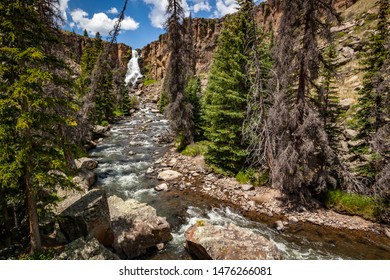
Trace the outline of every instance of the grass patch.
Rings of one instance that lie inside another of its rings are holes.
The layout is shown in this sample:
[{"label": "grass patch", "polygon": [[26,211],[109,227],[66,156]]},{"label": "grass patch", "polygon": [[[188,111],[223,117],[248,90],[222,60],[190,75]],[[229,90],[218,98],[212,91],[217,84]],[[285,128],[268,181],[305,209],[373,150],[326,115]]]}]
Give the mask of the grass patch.
[{"label": "grass patch", "polygon": [[144,86],[148,86],[157,82],[157,80],[151,79],[147,79],[143,81]]},{"label": "grass patch", "polygon": [[267,171],[264,171],[260,172],[252,168],[247,168],[249,169],[242,169],[236,176],[237,181],[241,183],[242,184],[251,184],[255,186],[262,186],[266,185],[269,181],[269,175]]},{"label": "grass patch", "polygon": [[201,141],[196,143],[188,145],[182,152],[183,155],[190,156],[194,157],[200,155],[204,155],[207,151],[208,146],[208,142],[206,141]]},{"label": "grass patch", "polygon": [[352,215],[357,215],[370,220],[377,220],[379,209],[380,211],[380,204],[372,197],[354,194],[349,194],[345,193],[340,190],[328,190],[326,201],[325,200],[326,207],[334,210],[341,213]]}]

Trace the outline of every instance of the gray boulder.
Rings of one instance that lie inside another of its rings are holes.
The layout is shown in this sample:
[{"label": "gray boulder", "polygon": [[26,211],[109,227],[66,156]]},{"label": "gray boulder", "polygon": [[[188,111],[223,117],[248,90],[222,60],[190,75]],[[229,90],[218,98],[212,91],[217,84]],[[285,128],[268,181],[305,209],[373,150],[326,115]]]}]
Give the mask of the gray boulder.
[{"label": "gray boulder", "polygon": [[113,234],[111,226],[110,215],[105,191],[98,189],[94,189],[81,196],[74,195],[68,198],[58,204],[57,209],[59,213],[59,225],[62,233],[65,235],[69,242],[82,237],[90,235],[96,238],[101,243],[104,245],[111,245],[113,242]]},{"label": "gray boulder", "polygon": [[152,207],[131,199],[125,201],[120,198],[112,195],[108,200],[111,216],[111,221],[114,233],[114,242],[113,246],[116,253],[125,258],[133,258],[145,254],[148,248],[155,248],[157,244],[164,243],[171,240],[170,226],[165,218],[157,216],[156,210]]},{"label": "gray boulder", "polygon": [[119,256],[116,255],[100,244],[98,240],[92,237],[88,237],[86,238],[80,238],[64,246],[64,251],[57,256],[56,259],[61,260],[120,260]]},{"label": "gray boulder", "polygon": [[82,169],[93,170],[97,168],[98,166],[98,162],[95,160],[85,157],[78,159],[75,160],[75,164],[77,168],[78,169]]},{"label": "gray boulder", "polygon": [[262,236],[247,229],[241,228],[231,223],[226,226],[219,226],[213,225],[207,222],[201,221],[189,228],[185,233],[186,240],[185,247],[194,258],[199,259],[228,260],[268,260],[281,259],[281,256],[274,243]]}]

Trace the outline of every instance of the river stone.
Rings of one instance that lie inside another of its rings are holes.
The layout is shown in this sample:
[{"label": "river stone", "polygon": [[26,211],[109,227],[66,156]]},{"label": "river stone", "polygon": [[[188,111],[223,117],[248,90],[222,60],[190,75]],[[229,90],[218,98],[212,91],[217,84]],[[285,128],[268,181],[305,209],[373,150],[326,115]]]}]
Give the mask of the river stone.
[{"label": "river stone", "polygon": [[241,189],[244,191],[248,191],[253,190],[255,189],[253,185],[249,184],[243,184],[242,186],[241,184]]},{"label": "river stone", "polygon": [[97,168],[98,166],[98,162],[95,160],[85,157],[78,159],[75,160],[75,164],[77,168],[78,169],[82,169],[93,170]]},{"label": "river stone", "polygon": [[80,238],[64,246],[64,251],[55,259],[62,260],[120,260],[119,256],[116,255],[100,244],[98,240],[92,237],[85,238]]},{"label": "river stone", "polygon": [[168,189],[168,185],[164,183],[156,186],[155,187],[154,189],[157,191],[167,191]]},{"label": "river stone", "polygon": [[93,139],[97,139],[108,136],[108,133],[110,129],[110,126],[106,126],[96,125],[93,130]]},{"label": "river stone", "polygon": [[112,195],[108,200],[111,216],[111,220],[114,232],[114,242],[113,247],[116,253],[125,258],[133,258],[145,254],[149,248],[155,248],[160,243],[164,243],[172,239],[170,231],[170,226],[164,217],[157,216],[156,210],[150,206],[132,199],[129,199],[125,201],[120,198]]},{"label": "river stone", "polygon": [[390,229],[389,228],[385,228],[384,231],[385,235],[389,238],[390,238]]},{"label": "river stone", "polygon": [[57,206],[57,210],[59,213],[59,225],[61,230],[69,241],[72,241],[81,237],[90,235],[96,238],[101,243],[104,245],[111,245],[113,242],[113,234],[111,226],[110,215],[105,191],[100,189],[92,189],[84,195],[80,197],[72,196],[59,203]]},{"label": "river stone", "polygon": [[75,185],[77,187],[82,190],[86,192],[87,191],[93,186],[97,179],[97,175],[94,172],[84,169],[76,176],[72,179],[72,181]]},{"label": "river stone", "polygon": [[284,229],[284,225],[282,221],[281,220],[277,220],[274,224],[275,227],[277,231],[283,231]]},{"label": "river stone", "polygon": [[186,242],[185,244],[186,248],[193,257],[199,259],[228,260],[266,260],[281,259],[281,256],[275,244],[261,235],[255,233],[248,229],[241,228],[231,223],[226,226],[221,226],[213,225],[207,222],[202,221],[190,227],[185,233]]},{"label": "river stone", "polygon": [[160,180],[168,181],[175,180],[181,177],[182,175],[182,174],[176,171],[172,170],[166,170],[159,173],[157,178]]}]

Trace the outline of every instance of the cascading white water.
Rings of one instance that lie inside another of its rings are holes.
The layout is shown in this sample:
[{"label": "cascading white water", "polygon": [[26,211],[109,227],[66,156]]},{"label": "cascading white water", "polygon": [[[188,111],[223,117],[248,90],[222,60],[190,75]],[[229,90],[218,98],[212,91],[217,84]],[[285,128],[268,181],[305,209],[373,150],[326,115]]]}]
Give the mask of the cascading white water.
[{"label": "cascading white water", "polygon": [[138,52],[136,50],[132,50],[132,57],[128,63],[127,68],[128,69],[126,74],[125,81],[126,85],[128,85],[130,83],[134,86],[138,78],[142,77],[142,76],[138,62],[138,58],[139,58]]}]

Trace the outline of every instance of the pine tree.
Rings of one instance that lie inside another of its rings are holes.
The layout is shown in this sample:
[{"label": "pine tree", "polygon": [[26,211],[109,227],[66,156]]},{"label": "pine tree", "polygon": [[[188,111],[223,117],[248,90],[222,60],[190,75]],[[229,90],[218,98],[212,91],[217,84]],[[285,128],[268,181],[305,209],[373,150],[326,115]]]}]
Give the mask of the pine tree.
[{"label": "pine tree", "polygon": [[47,201],[40,196],[42,191],[52,194],[57,183],[61,185],[65,184],[67,179],[49,171],[54,170],[66,171],[65,160],[66,149],[63,131],[69,129],[76,124],[73,116],[76,108],[70,96],[68,74],[63,63],[55,57],[53,47],[59,43],[54,25],[57,21],[52,18],[55,10],[53,6],[55,1],[13,1],[5,0],[0,3],[0,133],[0,185],[9,195],[8,188],[20,189],[26,201],[29,225],[31,252],[39,251],[42,247],[39,226],[39,214],[47,209],[47,204],[55,201]]},{"label": "pine tree", "polygon": [[377,27],[374,33],[370,36],[366,51],[365,57],[362,62],[365,73],[363,80],[363,87],[358,93],[358,109],[356,117],[358,133],[356,140],[360,140],[364,142],[354,152],[366,158],[366,163],[358,168],[359,174],[367,178],[370,186],[374,181],[375,175],[378,170],[375,154],[371,148],[371,141],[374,134],[388,122],[388,115],[386,116],[388,92],[385,86],[380,86],[385,84],[386,76],[389,74],[384,71],[386,58],[388,59],[390,51],[386,46],[386,43],[389,39],[389,29],[388,31],[389,22],[388,18],[389,14],[389,2],[385,0],[378,1],[379,9],[377,17],[378,21]]},{"label": "pine tree", "polygon": [[337,54],[334,45],[331,43],[325,50],[323,64],[321,71],[321,76],[322,80],[318,87],[315,99],[316,104],[319,109],[319,113],[324,125],[325,130],[327,134],[330,146],[336,151],[339,147],[339,142],[341,133],[340,122],[341,109],[339,103],[339,99],[336,84],[336,73],[337,75],[336,62]]},{"label": "pine tree", "polygon": [[187,57],[185,53],[185,30],[182,24],[184,19],[184,11],[181,0],[169,0],[168,3],[167,10],[168,18],[166,22],[166,28],[168,32],[168,47],[170,54],[167,66],[166,75],[164,81],[163,92],[168,97],[169,103],[165,111],[169,120],[172,130],[180,139],[178,150],[181,150],[194,141],[193,131],[191,119],[192,119],[192,105],[186,102],[185,101],[185,89],[188,78],[193,74],[189,73],[188,69]]},{"label": "pine tree", "polygon": [[203,112],[205,136],[210,142],[209,149],[205,156],[206,160],[217,169],[228,174],[235,174],[243,167],[247,154],[246,147],[243,143],[242,128],[247,107],[247,101],[250,85],[246,72],[249,56],[253,42],[249,34],[253,31],[253,24],[248,15],[250,1],[245,1],[241,3],[241,10],[236,14],[230,16],[225,22],[218,41],[217,50],[214,57],[203,102]]},{"label": "pine tree", "polygon": [[290,196],[296,197],[303,203],[310,203],[310,197],[326,190],[329,185],[335,186],[337,182],[337,175],[333,171],[337,166],[337,158],[334,151],[330,147],[324,125],[319,114],[319,109],[312,101],[312,91],[319,74],[321,56],[318,45],[319,40],[330,40],[330,29],[329,24],[334,17],[335,13],[331,7],[331,0],[322,1],[316,0],[293,0],[280,2],[280,7],[282,11],[282,16],[275,45],[274,55],[277,86],[273,93],[273,104],[269,111],[268,123],[272,148],[272,154],[267,156],[270,166],[272,186],[280,189]]}]

